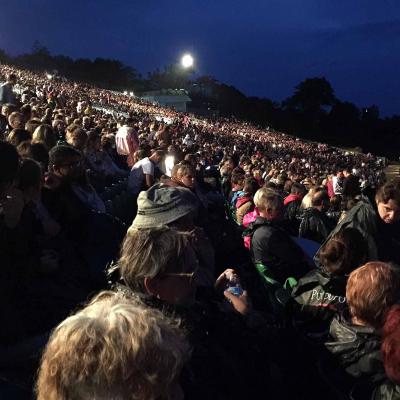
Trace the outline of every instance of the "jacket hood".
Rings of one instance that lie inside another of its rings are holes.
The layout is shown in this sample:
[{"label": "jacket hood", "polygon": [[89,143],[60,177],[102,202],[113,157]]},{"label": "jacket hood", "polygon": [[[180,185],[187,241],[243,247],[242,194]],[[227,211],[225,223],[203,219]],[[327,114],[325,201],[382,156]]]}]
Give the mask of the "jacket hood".
[{"label": "jacket hood", "polygon": [[297,194],[289,194],[284,200],[284,204],[285,206],[291,202],[296,201],[301,202],[302,198],[303,197]]},{"label": "jacket hood", "polygon": [[330,334],[332,341],[325,343],[325,347],[333,354],[340,359],[341,363],[346,370],[346,372],[355,377],[363,375],[380,375],[383,371],[383,365],[380,352],[381,338],[374,328],[350,324],[343,316],[337,316],[332,321],[330,327]]},{"label": "jacket hood", "polygon": [[248,202],[252,201],[252,197],[250,196],[244,195],[240,197],[239,197],[236,203],[236,208],[238,208],[242,206],[244,204]]}]

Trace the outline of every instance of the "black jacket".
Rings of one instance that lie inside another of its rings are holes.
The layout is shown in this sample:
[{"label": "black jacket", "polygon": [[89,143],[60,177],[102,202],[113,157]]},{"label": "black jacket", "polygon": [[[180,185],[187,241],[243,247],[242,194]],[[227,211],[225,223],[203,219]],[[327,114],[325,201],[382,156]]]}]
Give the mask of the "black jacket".
[{"label": "black jacket", "polygon": [[286,225],[291,235],[297,236],[300,224],[302,212],[301,207],[301,200],[294,200],[289,202],[289,203],[285,205],[284,214],[284,218],[286,222]]},{"label": "black jacket", "polygon": [[346,302],[346,297],[345,299],[347,278],[339,276],[332,276],[320,269],[314,269],[301,278],[292,292],[292,297],[298,306],[295,309],[295,321],[308,333],[316,333],[323,334],[327,333],[331,320],[337,312],[344,309]]},{"label": "black jacket", "polygon": [[312,207],[305,210],[305,211],[299,227],[299,236],[319,243],[323,243],[328,236],[331,231],[334,227],[334,223],[326,216],[326,214]]},{"label": "black jacket", "polygon": [[345,197],[349,198],[353,198],[361,193],[361,191],[359,181],[357,177],[351,174],[346,178],[345,179],[344,178],[342,195]]},{"label": "black jacket", "polygon": [[[169,305],[162,301],[138,292],[133,292],[126,286],[117,284],[114,288],[138,299],[150,307],[160,309],[164,314],[174,318],[179,318],[187,336],[192,349],[191,357],[183,369],[180,381],[184,392],[187,399],[232,399],[255,398],[269,381],[268,372],[268,354],[262,351],[257,342],[261,343],[259,332],[248,328],[244,317],[237,313],[222,312],[213,290],[204,292],[197,296],[198,300],[189,307],[177,305]],[[263,328],[266,342],[274,341],[273,337],[269,337],[269,328],[266,332]],[[272,328],[271,333],[275,336]]]},{"label": "black jacket", "polygon": [[330,340],[324,344],[326,348],[336,359],[347,374],[351,377],[357,379],[366,378],[370,381],[380,381],[384,375],[384,369],[380,353],[381,339],[380,335],[372,328],[363,326],[354,325],[350,323],[342,316],[339,315],[332,320],[330,327]]},{"label": "black jacket", "polygon": [[287,232],[282,228],[279,222],[269,221],[262,217],[258,217],[255,222],[251,224],[250,230],[251,240],[251,255],[253,263],[263,263],[274,275],[275,279],[282,283],[289,277],[294,276],[297,280],[306,273],[307,268],[304,262],[304,256],[303,252],[291,238]]},{"label": "black jacket", "polygon": [[346,215],[340,222],[331,232],[315,256],[314,260],[319,266],[319,253],[324,244],[333,236],[338,233],[343,229],[350,228],[354,228],[358,230],[366,240],[368,245],[368,261],[380,260],[400,264],[400,223],[390,224],[386,224],[382,221],[377,212],[367,198],[363,197],[352,209],[348,211]]}]

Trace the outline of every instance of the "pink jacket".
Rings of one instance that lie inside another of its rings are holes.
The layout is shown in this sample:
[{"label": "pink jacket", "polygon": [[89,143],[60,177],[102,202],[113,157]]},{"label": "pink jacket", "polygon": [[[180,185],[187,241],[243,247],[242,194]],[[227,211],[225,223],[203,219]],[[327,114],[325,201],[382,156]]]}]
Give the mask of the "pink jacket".
[{"label": "pink jacket", "polygon": [[[254,222],[259,215],[260,215],[258,210],[256,206],[254,209],[254,210],[246,214],[243,219],[243,227],[246,228],[247,228],[250,223]],[[249,236],[245,236],[244,239],[244,244],[247,249],[250,249],[251,241],[251,237]]]}]

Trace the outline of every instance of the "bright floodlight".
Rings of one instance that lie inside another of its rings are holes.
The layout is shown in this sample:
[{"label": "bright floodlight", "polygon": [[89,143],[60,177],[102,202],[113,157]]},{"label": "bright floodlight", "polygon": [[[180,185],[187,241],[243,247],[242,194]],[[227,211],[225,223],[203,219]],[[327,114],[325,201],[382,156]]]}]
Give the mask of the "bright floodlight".
[{"label": "bright floodlight", "polygon": [[50,80],[54,77],[50,74],[47,74],[47,78]]},{"label": "bright floodlight", "polygon": [[189,54],[186,54],[182,57],[181,62],[181,63],[184,68],[189,68],[193,66],[194,61],[193,57]]}]

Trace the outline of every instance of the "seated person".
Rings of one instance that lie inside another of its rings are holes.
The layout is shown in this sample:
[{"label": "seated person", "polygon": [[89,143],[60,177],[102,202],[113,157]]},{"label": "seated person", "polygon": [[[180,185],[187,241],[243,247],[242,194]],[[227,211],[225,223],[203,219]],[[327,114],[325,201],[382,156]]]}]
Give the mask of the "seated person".
[{"label": "seated person", "polygon": [[38,400],[59,400],[118,399],[123,400],[144,399],[182,399],[183,395],[179,382],[181,370],[189,355],[189,347],[176,322],[166,317],[158,310],[146,307],[141,303],[117,293],[101,292],[85,308],[63,321],[52,334],[43,355],[36,387]]},{"label": "seated person", "polygon": [[228,196],[227,197],[228,205],[231,210],[236,210],[235,206],[236,204],[237,199],[242,195],[243,195],[243,187],[244,183],[245,175],[243,170],[239,168],[235,168],[232,173],[231,180],[230,178],[231,184],[231,190]]},{"label": "seated person", "polygon": [[76,245],[93,275],[91,279],[93,283],[105,284],[104,268],[116,255],[125,230],[121,223],[105,213],[105,205],[90,183],[82,165],[83,159],[79,151],[69,146],[56,146],[50,151],[49,162],[51,174],[46,178],[46,186],[43,192],[43,203],[48,210],[52,218],[59,223],[68,240]]},{"label": "seated person", "polygon": [[382,378],[384,372],[380,353],[381,339],[380,332],[383,326],[388,309],[399,300],[400,286],[400,272],[398,268],[382,262],[370,262],[350,273],[346,289],[346,297],[349,310],[336,316],[332,321],[330,327],[330,339],[325,344],[325,348],[329,351],[340,366],[348,379],[347,385],[352,386],[357,382],[362,381],[374,382]]},{"label": "seated person", "polygon": [[78,150],[83,152],[86,148],[87,140],[88,139],[87,134],[80,126],[75,124],[72,124],[67,127],[66,132],[65,138],[67,143],[71,146]]},{"label": "seated person", "polygon": [[[250,306],[246,291],[234,294],[228,290],[231,281],[235,278],[235,285],[240,282],[234,271],[225,271],[216,282],[221,289],[219,297],[216,291],[210,290],[206,292],[198,290],[199,262],[191,238],[186,233],[161,225],[151,228],[140,228],[135,224],[128,231],[123,243],[119,263],[119,269],[124,285],[116,285],[119,290],[133,292],[149,305],[181,317],[184,325],[188,329],[190,342],[193,346],[193,355],[183,374],[183,386],[186,397],[191,399],[210,398],[238,398],[245,394],[252,395],[261,372],[263,385],[267,376],[264,368],[266,364],[265,355],[262,364],[258,364],[257,373],[247,367],[249,362],[253,365],[257,364],[257,354],[247,333],[245,316],[249,314]],[[225,303],[229,312],[222,312],[221,301],[225,295],[233,304]],[[226,385],[226,379],[230,379],[235,385]]]},{"label": "seated person", "polygon": [[305,238],[321,244],[325,241],[331,231],[334,227],[334,223],[327,217],[326,212],[329,208],[330,203],[328,193],[324,190],[318,190],[313,194],[311,202],[312,206],[305,210],[299,228],[299,237]]},{"label": "seated person", "polygon": [[165,184],[172,186],[178,186],[186,188],[191,190],[195,195],[197,199],[198,207],[198,220],[201,225],[206,229],[208,224],[208,206],[209,202],[203,192],[200,188],[195,168],[191,162],[187,161],[182,161],[172,167],[171,175],[171,179],[165,181]]},{"label": "seated person", "polygon": [[[351,209],[330,234],[327,239],[336,234],[341,230],[350,227],[358,229],[368,243],[368,261],[378,260],[400,264],[400,180],[393,180],[386,183],[378,189],[375,198],[375,206],[372,205],[368,199],[364,197]],[[319,255],[318,252],[314,259],[317,264],[319,263],[318,259]]]},{"label": "seated person", "polygon": [[196,226],[194,222],[198,209],[198,202],[194,194],[188,189],[181,187],[176,187],[160,184],[156,184],[146,191],[142,191],[137,199],[138,211],[130,229],[149,229],[158,227],[162,225],[166,225],[180,231],[185,232],[192,238],[193,245],[200,262],[198,274],[198,278],[202,285],[213,285],[215,280],[214,272],[214,250],[208,238],[202,229]]},{"label": "seated person", "polygon": [[254,198],[253,200],[255,194],[259,188],[258,182],[253,178],[246,178],[244,182],[243,191],[243,195],[238,198],[235,205],[235,212],[233,216],[236,223],[240,226],[242,226],[244,217],[247,213],[251,212],[254,208]]},{"label": "seated person", "polygon": [[292,292],[292,296],[298,305],[298,313],[296,313],[296,321],[300,323],[311,334],[310,330],[314,333],[317,328],[318,332],[324,333],[335,313],[346,306],[346,291],[347,277],[352,271],[360,266],[365,262],[367,251],[367,245],[361,234],[355,229],[347,228],[333,237],[326,243],[321,251],[320,256],[321,268],[312,270],[299,280],[297,285]]},{"label": "seated person", "polygon": [[283,201],[280,195],[276,192],[265,187],[258,190],[255,195],[254,202],[260,214],[250,226],[251,232],[251,246],[250,250],[253,263],[262,263],[267,267],[275,279],[283,284],[287,278],[292,277],[298,279],[306,273],[307,269],[304,260],[304,256],[303,252],[291,238],[287,232],[282,228],[283,214]]},{"label": "seated person", "polygon": [[116,178],[126,176],[127,172],[117,167],[107,152],[103,151],[101,147],[101,136],[95,131],[90,131],[88,134],[88,139],[85,153],[88,166],[96,173],[101,175],[104,178]]},{"label": "seated person", "polygon": [[299,183],[295,182],[291,185],[290,193],[284,200],[284,219],[286,220],[290,230],[290,233],[297,236],[300,224],[300,219],[302,212],[301,207],[301,203],[306,191],[305,187]]},{"label": "seated person", "polygon": [[48,151],[52,148],[57,144],[57,135],[49,125],[41,124],[43,125],[38,126],[33,133],[32,138],[32,144],[37,143],[41,143],[45,145]]},{"label": "seated person", "polygon": [[68,146],[56,146],[50,151],[49,158],[49,168],[51,173],[46,180],[46,184],[47,190],[43,199],[45,204],[52,214],[52,216],[68,230],[75,230],[80,231],[82,222],[92,210],[98,212],[105,213],[105,205],[89,182],[83,167],[83,158],[80,152],[75,148]]}]

